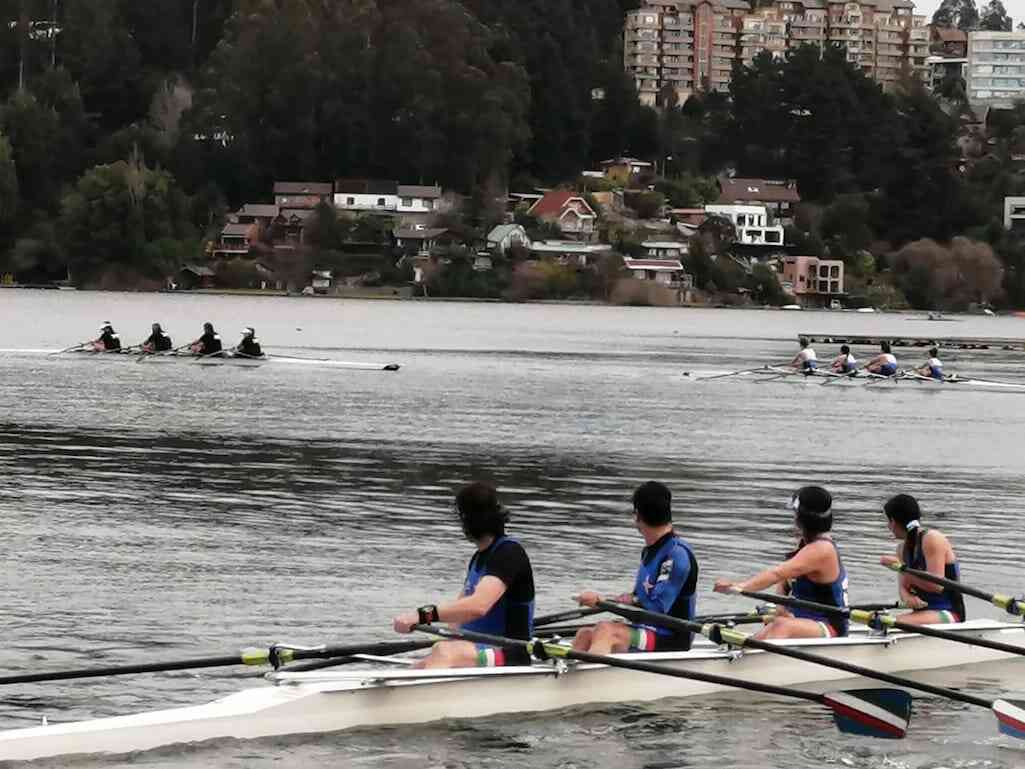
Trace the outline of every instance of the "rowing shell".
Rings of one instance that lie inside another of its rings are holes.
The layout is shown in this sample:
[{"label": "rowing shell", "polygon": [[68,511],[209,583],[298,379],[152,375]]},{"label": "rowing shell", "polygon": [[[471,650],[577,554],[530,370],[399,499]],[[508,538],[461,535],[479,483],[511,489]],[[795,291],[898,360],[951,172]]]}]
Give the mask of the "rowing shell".
[{"label": "rowing shell", "polygon": [[87,356],[91,359],[122,360],[128,359],[148,364],[167,363],[182,363],[204,366],[224,366],[244,368],[255,368],[268,364],[298,366],[307,366],[365,370],[397,371],[401,365],[394,363],[384,364],[369,362],[354,362],[322,358],[318,359],[267,355],[257,358],[233,354],[227,351],[221,356],[199,356],[187,353],[163,353],[141,354],[137,352],[111,353],[88,350],[75,350],[64,355]]},{"label": "rowing shell", "polygon": [[[276,684],[244,690],[207,704],[57,725],[51,725],[0,732],[0,760],[21,760],[86,753],[126,753],[168,745],[224,738],[247,739],[280,735],[330,732],[358,727],[425,723],[443,719],[484,717],[505,713],[540,712],[587,704],[652,701],[667,698],[719,695],[733,690],[710,684],[588,664],[565,667],[540,662],[531,666],[492,669],[317,671],[305,673],[278,672],[267,676]],[[821,655],[891,673],[913,673],[1021,657],[985,648],[959,644],[915,634],[898,633],[882,637],[854,631],[848,638],[789,640],[780,644],[804,648]],[[758,651],[727,651],[703,641],[687,652],[616,655],[629,659],[655,662],[675,668],[723,675],[763,683],[826,690],[831,682],[853,678],[846,672]],[[987,620],[947,625],[942,629],[970,637],[991,639],[1025,648],[1024,626]]]},{"label": "rowing shell", "polygon": [[751,378],[757,381],[768,377],[770,381],[790,384],[821,385],[828,381],[831,387],[865,387],[870,390],[885,390],[898,389],[902,391],[933,392],[951,392],[966,391],[1008,393],[1025,393],[1025,383],[1000,382],[968,378],[938,380],[912,374],[885,376],[870,374],[860,374],[854,377],[835,374],[821,370],[810,374],[789,368],[768,367],[738,374],[738,378]]}]

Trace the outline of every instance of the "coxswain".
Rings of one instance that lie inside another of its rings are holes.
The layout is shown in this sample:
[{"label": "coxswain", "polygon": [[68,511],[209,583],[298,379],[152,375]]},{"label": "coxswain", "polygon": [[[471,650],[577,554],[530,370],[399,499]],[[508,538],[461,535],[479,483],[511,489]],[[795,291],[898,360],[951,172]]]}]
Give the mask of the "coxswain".
[{"label": "coxswain", "polygon": [[916,371],[919,375],[940,381],[944,381],[943,363],[938,357],[938,347],[932,347],[929,351],[929,360]]},{"label": "coxswain", "polygon": [[857,361],[851,352],[849,345],[842,345],[840,349],[840,354],[831,362],[831,369],[834,373],[851,375],[857,372]]},{"label": "coxswain", "polygon": [[[661,483],[650,481],[636,488],[632,498],[634,524],[645,543],[632,590],[612,599],[617,602],[641,607],[646,610],[688,620],[695,616],[698,565],[690,545],[676,533],[672,522],[670,490]],[[604,654],[634,651],[671,651],[688,650],[691,645],[691,634],[654,626],[604,621],[578,630],[573,642],[573,649],[598,654]],[[594,591],[583,591],[576,600],[584,606],[593,606],[603,597]]]},{"label": "coxswain", "polygon": [[121,342],[112,325],[109,321],[105,321],[101,327],[101,335],[90,343],[94,350],[102,352],[117,351],[121,350]]},{"label": "coxswain", "polygon": [[220,337],[214,330],[212,323],[206,322],[203,327],[204,332],[202,336],[190,345],[191,352],[200,356],[218,356],[222,355],[222,343]]},{"label": "coxswain", "polygon": [[172,350],[172,340],[162,329],[160,323],[153,323],[151,327],[151,334],[141,345],[142,351],[146,353],[163,352]]},{"label": "coxswain", "polygon": [[251,327],[246,327],[242,332],[242,337],[235,349],[236,353],[243,357],[252,358],[258,358],[263,356],[261,346],[258,340],[255,336],[255,330]]},{"label": "coxswain", "polygon": [[[535,593],[532,567],[526,552],[520,543],[506,535],[507,511],[500,502],[495,488],[487,483],[475,482],[463,487],[456,495],[455,504],[465,537],[477,548],[470,561],[462,591],[456,600],[439,605],[427,605],[393,619],[395,632],[410,633],[416,624],[447,623],[465,630],[528,641],[532,636]],[[445,640],[434,645],[430,654],[415,665],[420,668],[500,667],[531,664],[526,648],[502,649],[460,640]]]},{"label": "coxswain", "polygon": [[[937,529],[926,529],[920,524],[921,512],[917,499],[907,494],[898,494],[887,501],[883,508],[891,534],[900,541],[896,549],[896,555],[885,555],[880,559],[882,564],[888,566],[899,563],[911,568],[954,581],[960,581],[960,569],[956,554],[947,537]],[[900,621],[912,624],[933,624],[963,622],[966,618],[965,605],[961,592],[901,573],[899,577],[898,588],[901,601],[914,611],[900,616]]]},{"label": "coxswain", "polygon": [[791,363],[791,367],[798,369],[809,375],[813,374],[818,367],[817,356],[809,341],[806,337],[800,337],[799,342],[801,349]]},{"label": "coxswain", "polygon": [[885,340],[880,343],[881,352],[866,363],[865,369],[871,373],[883,376],[895,376],[897,373],[897,359],[892,353],[890,342]]},{"label": "coxswain", "polygon": [[[839,607],[848,607],[848,576],[836,546],[829,533],[833,523],[831,494],[820,486],[807,486],[798,490],[792,497],[788,507],[793,510],[800,539],[796,550],[785,561],[739,583],[720,579],[715,584],[715,592],[761,591],[774,586],[798,599]],[[775,617],[756,637],[765,639],[841,637],[848,633],[847,617],[794,608],[791,613],[777,610]]]}]

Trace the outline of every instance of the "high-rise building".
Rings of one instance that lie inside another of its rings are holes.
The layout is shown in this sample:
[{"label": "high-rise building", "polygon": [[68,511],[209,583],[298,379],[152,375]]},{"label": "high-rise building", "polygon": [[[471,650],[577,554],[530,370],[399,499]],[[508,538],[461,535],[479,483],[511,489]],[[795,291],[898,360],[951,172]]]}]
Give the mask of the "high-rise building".
[{"label": "high-rise building", "polygon": [[835,45],[845,49],[849,61],[887,88],[892,86],[906,69],[925,77],[929,35],[924,16],[914,16],[912,0],[774,0],[753,10],[746,0],[649,0],[641,9],[627,13],[624,29],[625,65],[634,77],[642,103],[657,105],[665,87],[673,87],[680,102],[696,90],[724,90],[728,87],[733,64],[737,61],[748,65],[763,50],[781,59],[789,50],[804,44]]},{"label": "high-rise building", "polygon": [[1012,32],[973,31],[968,33],[967,70],[967,96],[972,105],[1010,108],[1014,101],[1025,98],[1025,32],[1020,31]]}]

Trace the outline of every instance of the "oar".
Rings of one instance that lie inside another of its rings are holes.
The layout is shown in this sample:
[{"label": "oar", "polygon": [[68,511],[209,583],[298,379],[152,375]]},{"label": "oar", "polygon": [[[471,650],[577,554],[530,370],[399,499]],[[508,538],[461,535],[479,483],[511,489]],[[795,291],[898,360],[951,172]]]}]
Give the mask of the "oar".
[{"label": "oar", "polygon": [[768,370],[778,366],[786,365],[786,363],[768,364],[754,368],[724,373],[707,377],[701,377],[696,379],[696,381],[710,381],[716,379]]},{"label": "oar", "polygon": [[[751,591],[733,590],[732,592],[757,600],[766,601],[789,607],[809,609],[826,615],[847,616],[852,620],[870,625],[878,619],[880,626],[897,628],[909,632],[1003,651],[1014,654],[1025,654],[1025,649],[980,638],[966,639],[951,633],[917,625],[902,623],[887,615],[855,609],[825,605],[784,596]],[[947,688],[896,677],[889,674],[873,672],[870,677],[892,682],[905,687],[915,689],[992,711],[997,719],[999,732],[1021,739],[1025,739],[1025,700],[985,699]]]},{"label": "oar", "polygon": [[937,576],[925,571],[910,568],[900,563],[891,563],[886,566],[895,571],[920,579],[978,598],[1004,610],[1009,614],[1016,616],[1025,616],[1025,599],[1017,599],[1007,595],[987,592],[983,590],[966,585],[960,582]]},{"label": "oar", "polygon": [[296,647],[285,645],[277,645],[267,648],[254,648],[223,656],[190,658],[169,661],[64,670],[60,671],[17,674],[0,676],[0,685],[79,679],[242,665],[272,665],[276,667],[296,660],[351,656],[357,654],[391,655],[424,648],[423,642],[403,641],[399,642],[378,642],[340,646]]},{"label": "oar", "polygon": [[[911,712],[911,697],[905,692],[887,689],[879,690],[865,689],[833,692],[822,694],[787,687],[777,686],[691,670],[684,670],[661,665],[578,651],[565,646],[535,640],[527,641],[473,632],[426,625],[415,625],[414,629],[443,638],[455,640],[466,640],[498,647],[523,649],[538,659],[561,658],[647,673],[703,682],[733,688],[814,702],[827,708],[832,712],[835,724],[842,732],[884,738],[901,738],[906,734]],[[1022,717],[1025,722],[1025,710]]]},{"label": "oar", "polygon": [[79,343],[79,344],[57,351],[50,353],[50,355],[57,355],[73,351],[74,350],[80,349],[86,345],[91,343],[92,340],[88,340]]},{"label": "oar", "polygon": [[938,638],[967,645],[987,648],[1006,653],[1025,656],[1025,647],[979,638],[972,638],[926,626],[902,622],[898,618],[877,612],[857,608],[832,606],[790,597],[759,592],[739,591],[741,595],[758,600],[768,601],[783,606],[801,608],[827,615],[846,617],[853,621],[878,629],[886,627]]}]

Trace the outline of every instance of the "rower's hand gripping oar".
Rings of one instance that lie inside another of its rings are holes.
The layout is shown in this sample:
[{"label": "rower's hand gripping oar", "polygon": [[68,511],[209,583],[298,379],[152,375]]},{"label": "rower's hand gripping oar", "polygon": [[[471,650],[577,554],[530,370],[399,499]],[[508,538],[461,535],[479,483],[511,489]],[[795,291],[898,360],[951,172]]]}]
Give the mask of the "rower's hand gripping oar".
[{"label": "rower's hand gripping oar", "polygon": [[[980,646],[1019,655],[1025,654],[1025,648],[979,638],[969,638],[930,627],[903,623],[890,615],[856,609],[826,605],[785,596],[752,591],[745,591],[734,588],[731,592],[750,598],[793,608],[805,608],[827,616],[842,616],[878,629],[891,628],[976,646]],[[951,689],[904,679],[899,685],[923,691],[957,701],[991,710],[998,720],[998,727],[1001,732],[1020,739],[1025,739],[1025,700],[990,700],[970,695]],[[888,674],[874,673],[870,676],[882,680],[901,680]]]},{"label": "rower's hand gripping oar", "polygon": [[805,700],[825,706],[831,711],[836,725],[842,732],[886,738],[899,738],[905,735],[910,717],[911,699],[907,693],[896,690],[854,690],[821,694],[696,671],[679,669],[663,665],[577,651],[563,645],[534,640],[527,641],[479,633],[420,624],[412,629],[447,639],[470,641],[503,648],[524,649],[530,656],[540,660],[555,659],[568,659],[647,673],[697,681],[772,695]]},{"label": "rower's hand gripping oar", "polygon": [[901,573],[942,586],[985,601],[1001,609],[1014,616],[1025,616],[1025,599],[1018,599],[1004,594],[992,593],[966,585],[960,582],[941,577],[928,572],[911,568],[901,563],[894,563],[883,564],[895,572]]}]

